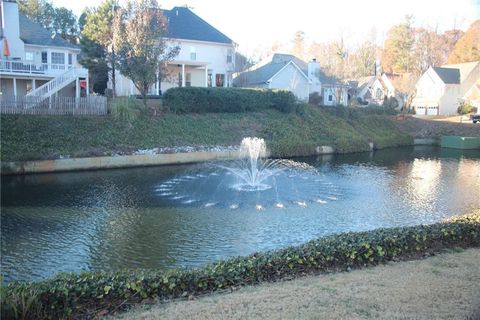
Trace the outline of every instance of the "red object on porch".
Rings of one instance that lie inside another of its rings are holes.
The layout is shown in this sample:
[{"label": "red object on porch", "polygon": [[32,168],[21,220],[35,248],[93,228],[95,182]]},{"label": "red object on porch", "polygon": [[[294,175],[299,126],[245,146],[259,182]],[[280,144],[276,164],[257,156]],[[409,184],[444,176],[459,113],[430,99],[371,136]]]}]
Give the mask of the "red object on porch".
[{"label": "red object on porch", "polygon": [[11,55],[9,48],[7,39],[5,37],[3,40],[3,55],[7,57]]},{"label": "red object on porch", "polygon": [[87,88],[87,81],[85,80],[80,80],[80,87],[83,88]]}]

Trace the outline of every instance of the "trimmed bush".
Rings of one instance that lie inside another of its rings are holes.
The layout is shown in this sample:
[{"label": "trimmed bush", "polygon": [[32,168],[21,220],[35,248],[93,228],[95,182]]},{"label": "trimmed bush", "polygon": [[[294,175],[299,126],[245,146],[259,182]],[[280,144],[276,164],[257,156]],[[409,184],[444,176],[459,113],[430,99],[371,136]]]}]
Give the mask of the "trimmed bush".
[{"label": "trimmed bush", "polygon": [[268,108],[273,108],[282,112],[288,113],[296,111],[296,97],[289,91],[260,90],[231,88],[222,88],[216,87],[212,88],[192,87],[183,87],[181,88],[172,88],[166,91],[163,97],[163,102],[165,106],[175,113],[238,113],[264,110]]},{"label": "trimmed bush", "polygon": [[347,233],[321,238],[302,245],[264,253],[256,253],[246,257],[238,257],[208,265],[204,268],[184,271],[173,270],[164,272],[152,271],[119,272],[115,273],[91,272],[76,274],[62,274],[53,279],[35,283],[14,283],[2,288],[2,319],[64,318],[62,317],[92,318],[100,311],[112,311],[117,310],[127,303],[135,303],[147,298],[171,298],[184,297],[249,284],[254,284],[264,281],[273,281],[286,277],[296,276],[312,273],[327,272],[378,264],[395,259],[420,256],[428,252],[437,252],[446,248],[480,246],[480,210],[475,213],[453,219],[442,223],[401,228],[379,229],[367,232]]}]

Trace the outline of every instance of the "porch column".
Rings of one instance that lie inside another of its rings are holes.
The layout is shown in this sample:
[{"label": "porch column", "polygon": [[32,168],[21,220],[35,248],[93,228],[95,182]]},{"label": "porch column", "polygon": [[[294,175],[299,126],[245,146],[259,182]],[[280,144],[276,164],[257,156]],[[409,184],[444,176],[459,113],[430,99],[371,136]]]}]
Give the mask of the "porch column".
[{"label": "porch column", "polygon": [[35,90],[36,88],[36,79],[32,79],[32,90]]},{"label": "porch column", "polygon": [[208,69],[206,64],[205,67],[205,87],[208,87]]},{"label": "porch column", "polygon": [[182,64],[182,87],[185,87],[186,83],[185,74],[185,64]]},{"label": "porch column", "polygon": [[17,92],[17,87],[16,78],[13,78],[13,93],[15,97],[16,100]]},{"label": "porch column", "polygon": [[86,82],[86,95],[88,98],[89,94],[89,76],[87,73]]},{"label": "porch column", "polygon": [[75,96],[77,99],[80,98],[80,81],[78,77],[76,78],[75,87]]},{"label": "porch column", "polygon": [[156,77],[156,95],[160,95],[160,84],[159,73],[157,70]]}]

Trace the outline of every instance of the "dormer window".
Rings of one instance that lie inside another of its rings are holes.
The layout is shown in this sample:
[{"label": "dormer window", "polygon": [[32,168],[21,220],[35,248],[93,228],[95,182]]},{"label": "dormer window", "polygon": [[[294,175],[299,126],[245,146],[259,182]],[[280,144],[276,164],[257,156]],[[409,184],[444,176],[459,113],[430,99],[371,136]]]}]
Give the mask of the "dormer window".
[{"label": "dormer window", "polygon": [[191,46],[190,49],[190,60],[191,60],[195,61],[196,59],[196,48],[195,46]]}]

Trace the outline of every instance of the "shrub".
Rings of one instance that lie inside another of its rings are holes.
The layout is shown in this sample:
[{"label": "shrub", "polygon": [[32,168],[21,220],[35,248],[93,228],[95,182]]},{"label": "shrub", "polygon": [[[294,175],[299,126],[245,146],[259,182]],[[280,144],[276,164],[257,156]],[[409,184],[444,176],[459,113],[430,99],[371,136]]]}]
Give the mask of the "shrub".
[{"label": "shrub", "polygon": [[141,103],[134,97],[120,97],[114,98],[109,100],[108,107],[109,112],[114,118],[122,120],[127,122],[131,122],[137,118],[140,112]]},{"label": "shrub", "polygon": [[459,107],[457,108],[457,112],[462,115],[473,113],[476,113],[478,109],[471,104],[463,100],[459,102]]},{"label": "shrub", "polygon": [[236,286],[276,280],[286,277],[374,265],[395,259],[421,255],[429,251],[435,252],[446,248],[480,246],[480,211],[469,215],[451,219],[447,222],[409,227],[373,230],[367,232],[347,233],[320,238],[302,245],[264,253],[255,253],[246,257],[238,257],[208,265],[204,268],[184,271],[173,270],[164,272],[146,271],[108,273],[100,272],[86,272],[78,274],[62,274],[53,279],[35,283],[12,283],[3,288],[1,310],[3,319],[37,318],[94,317],[97,310],[116,310],[126,303],[134,303],[150,297],[171,298],[211,292]]},{"label": "shrub", "polygon": [[172,111],[176,113],[199,113],[216,112],[235,113],[264,110],[268,108],[273,108],[283,112],[295,112],[296,108],[296,98],[291,92],[287,91],[260,90],[231,88],[213,88],[191,87],[183,87],[181,88],[172,88],[166,91],[163,98],[164,105]]},{"label": "shrub", "polygon": [[388,99],[385,95],[385,98],[382,104],[383,107],[391,109],[395,109],[398,108],[399,104],[398,100],[394,97],[389,97]]},{"label": "shrub", "polygon": [[318,92],[314,92],[309,95],[309,104],[316,105],[320,105],[322,102],[322,97]]}]

